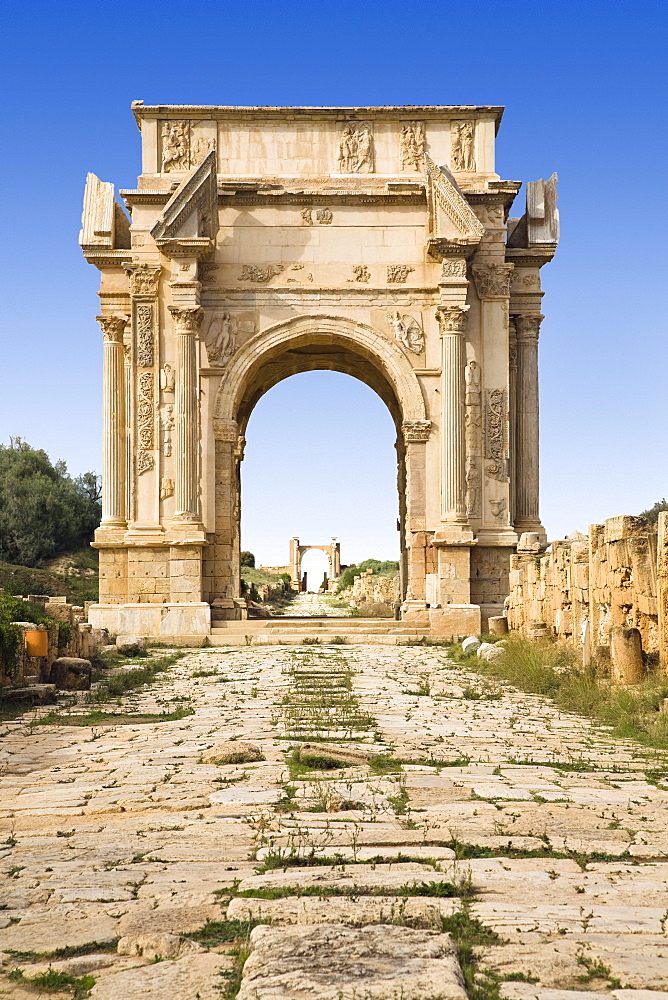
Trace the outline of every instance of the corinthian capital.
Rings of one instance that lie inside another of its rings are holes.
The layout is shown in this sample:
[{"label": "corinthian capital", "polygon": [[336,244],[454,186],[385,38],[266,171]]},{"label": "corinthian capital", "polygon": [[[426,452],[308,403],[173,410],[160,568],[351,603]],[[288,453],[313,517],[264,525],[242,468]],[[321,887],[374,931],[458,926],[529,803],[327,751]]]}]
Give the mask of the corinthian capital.
[{"label": "corinthian capital", "polygon": [[104,341],[109,342],[122,343],[125,329],[128,320],[128,316],[110,315],[105,316],[100,316],[96,317],[102,329]]},{"label": "corinthian capital", "polygon": [[134,296],[153,296],[157,295],[159,277],[161,272],[161,267],[156,265],[151,265],[147,263],[123,265],[129,279],[130,287],[130,293]]},{"label": "corinthian capital", "polygon": [[542,314],[518,314],[515,318],[516,335],[518,340],[525,340],[538,339],[541,320],[544,318]]},{"label": "corinthian capital", "polygon": [[469,306],[459,305],[444,305],[437,309],[436,313],[436,317],[441,335],[446,334],[463,334],[465,326],[467,313]]},{"label": "corinthian capital", "polygon": [[194,335],[198,332],[202,319],[204,315],[204,311],[201,306],[182,306],[170,305],[168,308],[173,317],[176,333],[182,335]]},{"label": "corinthian capital", "polygon": [[513,264],[486,264],[474,266],[472,270],[477,291],[480,298],[499,298],[508,297],[510,293],[510,280],[513,269]]}]

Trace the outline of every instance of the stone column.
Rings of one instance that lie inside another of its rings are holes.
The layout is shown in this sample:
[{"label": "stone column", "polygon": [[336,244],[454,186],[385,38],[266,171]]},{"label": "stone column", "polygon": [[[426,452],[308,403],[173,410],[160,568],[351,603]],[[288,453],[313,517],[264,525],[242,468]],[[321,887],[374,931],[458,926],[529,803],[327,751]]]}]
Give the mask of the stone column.
[{"label": "stone column", "polygon": [[517,348],[515,316],[509,316],[509,433],[510,445],[509,450],[510,506],[510,521],[512,525],[515,520],[517,483],[516,474],[517,465],[516,458],[517,420]]},{"label": "stone column", "polygon": [[132,466],[133,452],[132,419],[132,358],[131,345],[127,343],[124,347],[124,377],[125,399],[125,440],[126,456],[125,460],[126,478],[126,513],[128,521],[134,520],[133,501],[133,487]]},{"label": "stone column", "polygon": [[177,360],[175,378],[175,455],[176,461],[175,494],[176,518],[197,523],[200,519],[199,498],[199,412],[198,389],[197,348],[196,338],[204,313],[200,306],[178,306],[170,305],[169,310],[173,318],[177,340]]},{"label": "stone column", "polygon": [[127,524],[126,495],[125,387],[123,335],[127,321],[127,316],[98,316],[103,333],[103,452],[102,475],[102,525],[123,527]]},{"label": "stone column", "polygon": [[668,674],[668,512],[660,512],[658,522],[657,557],[657,599],[660,667],[664,673]]},{"label": "stone column", "polygon": [[518,534],[530,531],[542,531],[539,513],[539,411],[538,388],[538,340],[540,323],[544,316],[538,314],[521,314],[516,316],[517,358],[517,375],[516,398],[517,404],[516,427],[516,490],[515,527]]},{"label": "stone column", "polygon": [[465,460],[466,456],[465,433],[465,349],[464,330],[468,306],[446,304],[439,308],[436,315],[441,335],[441,363],[442,367],[441,384],[441,430],[442,452],[441,485],[441,520],[452,525],[467,525]]}]

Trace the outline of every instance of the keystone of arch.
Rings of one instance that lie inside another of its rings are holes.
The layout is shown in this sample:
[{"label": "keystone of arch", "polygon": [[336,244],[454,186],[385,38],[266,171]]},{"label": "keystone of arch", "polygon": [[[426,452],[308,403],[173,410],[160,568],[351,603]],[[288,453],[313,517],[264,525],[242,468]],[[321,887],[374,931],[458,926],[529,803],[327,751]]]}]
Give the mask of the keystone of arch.
[{"label": "keystone of arch", "polygon": [[220,383],[216,398],[214,413],[216,419],[236,419],[246,386],[255,373],[285,350],[315,342],[324,339],[365,357],[385,376],[395,395],[400,408],[403,421],[420,421],[429,424],[422,389],[412,365],[398,346],[371,326],[334,315],[313,314],[296,317],[268,327],[248,340],[233,357]]}]

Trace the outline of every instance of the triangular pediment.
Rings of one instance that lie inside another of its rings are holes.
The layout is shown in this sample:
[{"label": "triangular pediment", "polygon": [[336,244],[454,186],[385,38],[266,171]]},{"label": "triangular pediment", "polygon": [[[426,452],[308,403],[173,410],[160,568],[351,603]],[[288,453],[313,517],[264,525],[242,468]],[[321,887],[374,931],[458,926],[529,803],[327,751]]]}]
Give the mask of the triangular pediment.
[{"label": "triangular pediment", "polygon": [[151,231],[153,238],[160,241],[204,238],[214,240],[218,228],[216,156],[215,151],[210,151],[200,165],[193,170],[176,189],[166,205],[160,217]]},{"label": "triangular pediment", "polygon": [[485,231],[483,226],[462,194],[453,177],[447,174],[425,153],[429,211],[429,233],[431,241],[447,241],[475,245],[480,241]]}]

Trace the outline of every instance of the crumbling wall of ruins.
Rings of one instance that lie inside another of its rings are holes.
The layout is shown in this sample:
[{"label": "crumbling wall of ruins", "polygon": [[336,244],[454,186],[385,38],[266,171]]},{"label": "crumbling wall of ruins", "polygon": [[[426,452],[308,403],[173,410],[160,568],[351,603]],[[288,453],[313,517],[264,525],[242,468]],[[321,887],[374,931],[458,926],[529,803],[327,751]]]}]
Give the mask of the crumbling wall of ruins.
[{"label": "crumbling wall of ruins", "polygon": [[385,604],[392,608],[399,600],[399,580],[398,575],[390,576],[374,575],[372,570],[367,570],[355,578],[353,585],[341,592],[340,596],[354,607],[361,604],[372,603]]},{"label": "crumbling wall of ruins", "polygon": [[521,544],[511,560],[510,589],[507,606],[509,628],[529,636],[550,635],[605,659],[609,653],[611,628],[616,625],[639,629],[645,653],[660,654],[662,663],[666,664],[668,607],[668,516],[663,513],[657,526],[639,517],[621,516],[590,526],[588,537],[577,532],[562,541],[553,542],[549,552],[528,552]]}]

